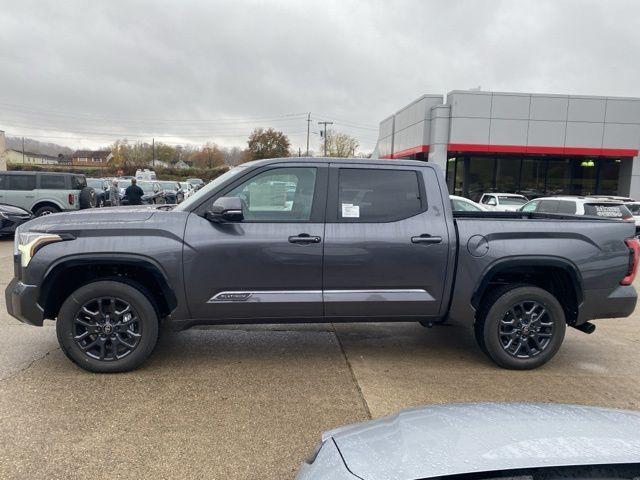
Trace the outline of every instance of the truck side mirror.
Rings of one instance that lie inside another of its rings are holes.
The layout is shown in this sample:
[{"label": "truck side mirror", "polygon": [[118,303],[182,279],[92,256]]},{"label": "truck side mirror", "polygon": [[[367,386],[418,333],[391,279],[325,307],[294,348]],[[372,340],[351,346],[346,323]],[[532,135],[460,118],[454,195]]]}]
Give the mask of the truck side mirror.
[{"label": "truck side mirror", "polygon": [[213,204],[210,210],[206,212],[205,218],[210,221],[215,223],[234,222],[239,222],[244,219],[241,199],[237,197],[219,197]]}]

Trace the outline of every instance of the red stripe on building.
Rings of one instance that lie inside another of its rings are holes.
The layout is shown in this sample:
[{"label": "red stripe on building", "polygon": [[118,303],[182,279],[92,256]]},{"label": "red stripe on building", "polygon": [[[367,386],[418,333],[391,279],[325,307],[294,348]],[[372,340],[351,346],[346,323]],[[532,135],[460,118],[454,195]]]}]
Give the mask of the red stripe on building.
[{"label": "red stripe on building", "polygon": [[423,145],[415,147],[395,152],[388,157],[394,159],[426,152],[430,151],[429,150],[429,145]]},{"label": "red stripe on building", "polygon": [[452,143],[448,145],[448,151],[473,152],[502,153],[548,154],[565,155],[590,156],[631,157],[638,156],[638,149],[602,148],[574,147],[527,146],[517,145],[498,145],[476,144],[466,144]]}]

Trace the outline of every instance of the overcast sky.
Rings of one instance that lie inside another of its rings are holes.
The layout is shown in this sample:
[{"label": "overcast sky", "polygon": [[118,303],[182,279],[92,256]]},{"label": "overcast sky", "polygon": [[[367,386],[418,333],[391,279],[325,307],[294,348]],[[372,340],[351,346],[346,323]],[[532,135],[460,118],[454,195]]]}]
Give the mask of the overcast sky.
[{"label": "overcast sky", "polygon": [[[479,87],[485,90],[640,96],[640,1],[564,1],[558,0],[506,1],[354,1],[350,0],[294,1],[62,1],[0,0],[0,127],[10,135],[26,135],[75,147],[105,145],[120,137],[145,141],[155,136],[158,141],[200,143],[208,141],[245,147],[247,134],[257,126],[279,128],[289,135],[294,146],[305,148],[306,111],[313,115],[312,131],[318,131],[317,120],[334,120],[336,129],[358,136],[363,152],[374,149],[379,121],[422,94]],[[311,134],[311,149],[318,149],[319,136]]]}]

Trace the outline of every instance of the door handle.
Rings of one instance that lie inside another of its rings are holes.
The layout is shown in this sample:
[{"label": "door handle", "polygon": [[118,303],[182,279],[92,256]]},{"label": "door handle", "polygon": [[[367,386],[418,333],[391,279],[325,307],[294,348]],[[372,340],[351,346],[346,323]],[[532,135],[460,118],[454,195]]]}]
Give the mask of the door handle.
[{"label": "door handle", "polygon": [[302,244],[316,243],[320,243],[321,239],[319,236],[312,236],[306,233],[302,233],[296,236],[289,236],[287,240],[291,243]]},{"label": "door handle", "polygon": [[421,243],[428,244],[437,244],[442,242],[442,237],[440,236],[432,236],[428,234],[423,234],[419,236],[415,236],[411,237],[411,242],[415,244]]}]

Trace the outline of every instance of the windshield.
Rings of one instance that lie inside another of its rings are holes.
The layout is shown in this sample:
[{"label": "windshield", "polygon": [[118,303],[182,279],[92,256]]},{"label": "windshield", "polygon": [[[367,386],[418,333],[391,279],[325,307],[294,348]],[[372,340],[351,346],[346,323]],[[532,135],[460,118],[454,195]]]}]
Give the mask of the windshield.
[{"label": "windshield", "polygon": [[138,186],[143,190],[144,194],[150,194],[155,193],[153,189],[155,184],[154,183],[138,182]]},{"label": "windshield", "polygon": [[229,170],[216,178],[177,206],[174,210],[181,211],[189,210],[194,205],[196,205],[212,191],[225,182],[239,174],[247,168],[244,166],[238,166]]},{"label": "windshield", "polygon": [[103,181],[99,179],[86,179],[87,183],[88,186],[95,189],[99,189],[103,188]]},{"label": "windshield", "polygon": [[472,203],[471,202],[458,199],[451,199],[452,211],[483,211],[479,207]]},{"label": "windshield", "polygon": [[160,185],[162,189],[167,190],[177,190],[177,182],[160,182]]},{"label": "windshield", "polygon": [[502,196],[498,196],[500,205],[504,205],[519,206],[524,205],[528,201],[526,198],[520,197]]}]

